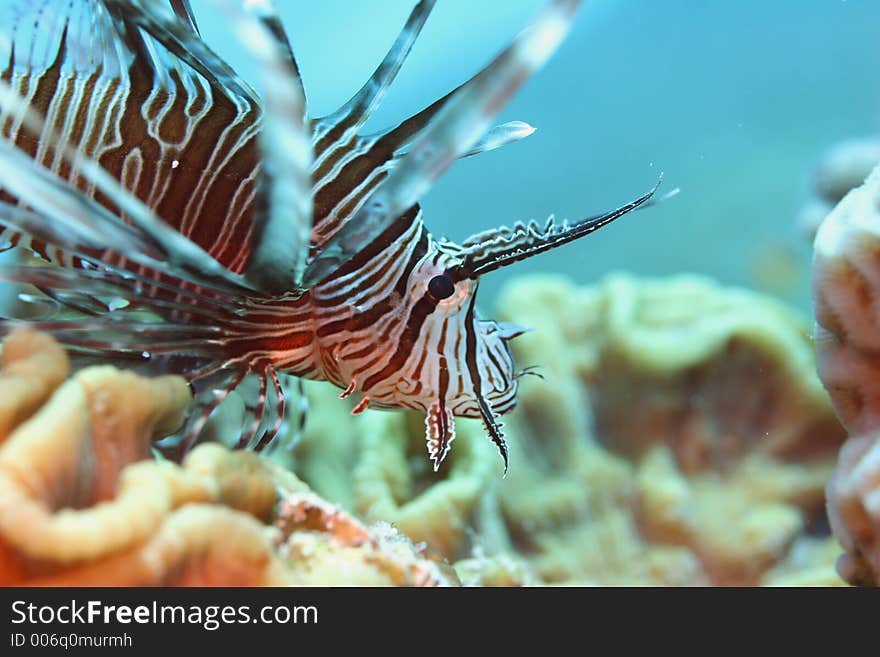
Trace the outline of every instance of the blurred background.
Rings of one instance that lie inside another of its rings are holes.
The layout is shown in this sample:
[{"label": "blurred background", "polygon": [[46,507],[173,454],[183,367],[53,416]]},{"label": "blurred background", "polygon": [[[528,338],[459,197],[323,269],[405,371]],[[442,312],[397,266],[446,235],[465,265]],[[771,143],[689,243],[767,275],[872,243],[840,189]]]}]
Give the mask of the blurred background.
[{"label": "blurred background", "polygon": [[[658,207],[632,215],[581,242],[488,276],[482,284],[481,304],[487,310],[507,277],[526,272],[560,272],[586,284],[615,269],[655,276],[684,271],[707,273],[723,282],[762,289],[808,310],[810,241],[797,227],[796,216],[806,197],[814,162],[835,141],[880,133],[880,3],[875,0],[728,0],[709,3],[690,0],[593,0],[582,7],[568,39],[552,59],[517,95],[497,121],[525,120],[539,129],[529,140],[458,163],[424,201],[425,219],[431,232],[459,240],[476,231],[520,219],[575,218],[613,208],[645,192],[664,171],[666,191],[680,186],[681,194]],[[331,112],[359,88],[385,54],[414,4],[414,0],[324,0],[321,4],[276,0],[300,63],[313,117]],[[482,1],[440,0],[402,72],[368,129],[382,129],[408,117],[469,77],[491,59],[543,5],[542,0]],[[229,33],[226,19],[202,0],[192,0],[204,35],[244,76],[258,82],[253,67]]]}]

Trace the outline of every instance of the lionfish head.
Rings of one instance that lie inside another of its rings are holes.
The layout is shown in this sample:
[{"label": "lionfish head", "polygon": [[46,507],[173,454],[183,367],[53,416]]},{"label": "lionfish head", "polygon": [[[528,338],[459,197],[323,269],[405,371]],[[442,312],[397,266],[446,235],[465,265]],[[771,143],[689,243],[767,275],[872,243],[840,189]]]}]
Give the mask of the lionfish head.
[{"label": "lionfish head", "polygon": [[508,454],[498,416],[515,407],[518,381],[523,375],[533,373],[529,368],[517,370],[508,342],[528,330],[524,327],[480,318],[475,303],[479,280],[485,274],[583,237],[633,210],[648,205],[661,181],[640,198],[612,211],[573,222],[556,222],[552,217],[542,225],[534,221],[490,230],[472,236],[459,245],[442,239],[411,273],[408,288],[411,315],[424,317],[412,354],[418,354],[403,373],[410,385],[399,385],[397,392],[410,397],[411,405],[424,407],[427,412],[426,433],[429,454],[436,470],[447,454],[454,436],[453,416],[482,418],[491,439],[499,448],[507,470]]}]

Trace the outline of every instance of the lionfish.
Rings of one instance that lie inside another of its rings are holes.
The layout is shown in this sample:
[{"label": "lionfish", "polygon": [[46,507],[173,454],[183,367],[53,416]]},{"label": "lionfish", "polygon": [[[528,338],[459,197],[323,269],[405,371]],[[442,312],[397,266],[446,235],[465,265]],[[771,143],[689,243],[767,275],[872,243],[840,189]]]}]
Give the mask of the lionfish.
[{"label": "lionfish", "polygon": [[[524,328],[481,318],[474,305],[479,279],[485,274],[585,236],[650,201],[656,189],[615,210],[573,222],[521,223],[479,233],[459,244],[432,236],[423,223],[419,201],[453,161],[524,138],[533,129],[518,121],[491,128],[492,121],[519,86],[551,55],[566,33],[579,1],[554,0],[485,68],[455,90],[393,128],[372,135],[361,132],[400,69],[436,2],[420,0],[373,77],[337,112],[318,118],[308,116],[301,78],[286,32],[268,0],[219,3],[230,16],[234,31],[264,76],[261,96],[202,40],[189,0],[4,0],[0,15],[0,57],[7,62],[0,81],[0,218],[9,247],[21,245],[53,265],[4,265],[0,279],[34,286],[60,310],[51,316],[28,320],[83,356],[138,359],[188,378],[198,403],[179,439],[184,451],[194,443],[211,412],[247,378],[255,381],[237,447],[264,448],[285,425],[285,376],[328,381],[361,400],[354,409],[415,409],[424,413],[429,456],[437,470],[455,438],[453,416],[480,418],[507,465],[508,455],[499,416],[514,408],[519,379],[531,369],[516,370],[508,343]],[[5,318],[4,330],[25,320]]]}]

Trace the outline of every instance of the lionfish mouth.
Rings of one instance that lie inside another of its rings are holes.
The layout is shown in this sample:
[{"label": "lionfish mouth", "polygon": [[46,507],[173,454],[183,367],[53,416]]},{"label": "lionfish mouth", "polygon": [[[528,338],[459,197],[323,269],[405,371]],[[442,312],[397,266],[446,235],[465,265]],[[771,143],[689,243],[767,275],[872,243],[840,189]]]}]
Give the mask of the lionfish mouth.
[{"label": "lionfish mouth", "polygon": [[[504,227],[487,231],[471,236],[461,246],[463,250],[460,264],[448,270],[448,275],[455,281],[478,278],[489,272],[553,249],[583,237],[609,224],[633,210],[650,206],[656,202],[652,200],[662,181],[662,174],[650,191],[629,203],[611,211],[582,219],[574,223],[564,221],[558,225],[552,215],[543,226],[534,220],[528,223],[517,222],[512,228]],[[675,194],[678,190],[673,190],[667,196]]]}]

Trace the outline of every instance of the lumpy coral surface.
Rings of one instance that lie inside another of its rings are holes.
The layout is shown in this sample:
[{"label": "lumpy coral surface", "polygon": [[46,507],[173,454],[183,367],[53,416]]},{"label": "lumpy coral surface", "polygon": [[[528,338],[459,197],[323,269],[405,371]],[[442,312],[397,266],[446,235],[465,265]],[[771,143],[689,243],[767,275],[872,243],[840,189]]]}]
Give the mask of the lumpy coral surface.
[{"label": "lumpy coral surface", "polygon": [[[0,392],[0,582],[5,584],[224,585],[333,584],[514,586],[546,583],[664,585],[839,584],[833,564],[840,550],[825,521],[824,487],[846,436],[819,381],[807,322],[787,307],[764,296],[692,276],[653,280],[616,274],[589,288],[555,277],[522,278],[509,286],[499,302],[501,319],[536,328],[512,343],[520,366],[538,365],[540,376],[521,380],[518,409],[503,419],[511,453],[509,477],[479,421],[457,420],[458,436],[450,457],[436,474],[426,456],[423,417],[410,413],[369,411],[353,418],[330,385],[312,384],[305,389],[310,405],[305,432],[292,450],[284,440],[263,454],[231,450],[221,442],[235,423],[235,405],[216,414],[210,434],[220,441],[200,444],[178,464],[153,456],[152,442],[178,429],[191,403],[187,385],[177,377],[146,378],[111,367],[86,367],[71,377],[67,356],[46,334],[14,332],[3,345]],[[835,526],[870,527],[863,500],[832,516]],[[845,463],[860,464],[871,450],[850,448]],[[845,499],[862,500],[865,485],[834,488],[855,491]],[[863,533],[854,531],[850,545],[864,545]]]},{"label": "lumpy coral surface", "polygon": [[181,465],[151,458],[151,441],[172,432],[181,422],[190,397],[186,383],[178,377],[145,378],[110,367],[86,368],[65,382],[70,367],[65,353],[46,335],[20,330],[4,342],[0,387],[4,394],[0,420],[0,585],[243,585],[318,584],[435,585],[458,581],[433,562],[422,558],[407,539],[390,527],[368,528],[346,512],[311,493],[306,485],[276,463],[249,452],[234,452],[218,444],[204,444],[189,453]]}]

